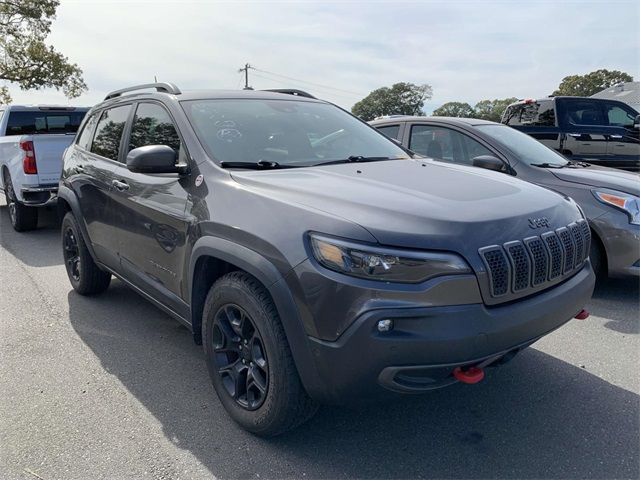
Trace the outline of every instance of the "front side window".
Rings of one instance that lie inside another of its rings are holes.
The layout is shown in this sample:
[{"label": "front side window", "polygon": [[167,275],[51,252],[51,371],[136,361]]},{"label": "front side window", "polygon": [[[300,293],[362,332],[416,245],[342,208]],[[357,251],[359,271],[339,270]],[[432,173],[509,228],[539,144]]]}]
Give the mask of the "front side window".
[{"label": "front side window", "polygon": [[167,111],[160,105],[153,103],[140,103],[137,107],[132,126],[129,142],[129,151],[135,148],[150,145],[166,145],[171,147],[178,153],[181,148],[181,144],[179,136],[172,120]]},{"label": "front side window", "polygon": [[228,99],[187,100],[181,103],[200,141],[213,159],[220,162],[274,162],[280,165],[304,167],[348,159],[355,156],[388,159],[408,158],[407,153],[394,143],[351,115],[336,107],[327,103],[294,100]]},{"label": "front side window", "polygon": [[399,129],[400,129],[400,125],[383,125],[385,126],[376,127],[378,131],[379,131],[384,134],[388,137],[394,139],[398,139]]},{"label": "front side window", "polygon": [[600,106],[598,102],[582,101],[569,101],[567,104],[567,115],[570,122],[576,125],[583,125],[587,126],[596,125],[603,125],[605,124]]},{"label": "front side window", "polygon": [[104,111],[97,125],[91,148],[91,152],[112,160],[118,161],[119,157],[120,147],[121,140],[125,125],[131,110],[131,105],[122,105],[124,106],[115,107]]},{"label": "front side window", "polygon": [[633,127],[635,118],[635,115],[618,105],[614,104],[608,104],[605,106],[608,123],[611,126]]},{"label": "front side window", "polygon": [[475,157],[486,155],[494,155],[491,151],[474,139],[460,132],[449,128],[423,125],[414,125],[411,130],[410,142],[410,149],[425,156],[446,161],[463,164],[472,165]]},{"label": "front side window", "polygon": [[56,134],[76,133],[86,113],[85,111],[78,112],[72,111],[56,112],[44,110],[36,111],[10,111],[7,123],[6,131],[6,135],[21,135],[44,134]]},{"label": "front side window", "polygon": [[505,148],[513,152],[518,159],[527,164],[548,164],[552,165],[563,166],[568,163],[560,154],[536,140],[532,137],[515,129],[503,125],[489,124],[484,124],[475,126],[485,134],[495,140]]},{"label": "front side window", "polygon": [[93,114],[87,121],[84,126],[81,132],[77,141],[78,146],[86,150],[90,150],[93,133],[94,128],[97,122],[97,115]]}]

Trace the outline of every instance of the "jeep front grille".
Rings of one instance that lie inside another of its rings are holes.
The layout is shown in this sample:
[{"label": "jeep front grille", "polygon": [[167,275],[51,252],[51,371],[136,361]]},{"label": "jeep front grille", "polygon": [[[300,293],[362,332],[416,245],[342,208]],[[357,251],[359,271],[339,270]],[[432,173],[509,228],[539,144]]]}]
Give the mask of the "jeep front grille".
[{"label": "jeep front grille", "polygon": [[491,296],[498,297],[511,293],[518,294],[531,290],[531,293],[542,288],[561,277],[568,277],[583,265],[588,256],[591,237],[589,226],[584,219],[564,227],[522,240],[509,241],[501,245],[493,245],[479,249],[479,253],[487,270],[489,281]]}]

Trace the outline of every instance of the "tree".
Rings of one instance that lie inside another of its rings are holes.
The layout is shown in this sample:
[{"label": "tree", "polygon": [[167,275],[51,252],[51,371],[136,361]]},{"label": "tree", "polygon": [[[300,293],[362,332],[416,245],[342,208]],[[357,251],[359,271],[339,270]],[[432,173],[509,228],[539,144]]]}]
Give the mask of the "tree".
[{"label": "tree", "polygon": [[504,111],[508,105],[518,100],[517,98],[512,97],[504,99],[484,100],[480,101],[473,108],[475,114],[475,118],[498,122],[500,121]]},{"label": "tree", "polygon": [[422,110],[425,100],[432,98],[432,88],[428,85],[417,85],[410,83],[401,82],[388,87],[379,88],[373,91],[366,97],[357,103],[352,108],[352,113],[357,116],[366,121],[372,120],[379,116],[386,115],[425,115]]},{"label": "tree", "polygon": [[[87,88],[82,77],[82,70],[74,63],[70,63],[66,57],[44,42],[49,33],[60,0],[0,0],[0,79],[17,84],[23,90],[51,87],[63,91],[68,98],[78,97]],[[8,103],[11,99],[7,87],[0,87],[0,103]]]},{"label": "tree", "polygon": [[557,89],[551,94],[555,96],[590,96],[604,89],[620,83],[633,81],[633,77],[627,73],[615,70],[611,71],[604,69],[600,69],[584,75],[575,75],[564,77]]},{"label": "tree", "polygon": [[433,115],[436,116],[461,117],[475,117],[475,112],[473,108],[468,103],[460,102],[449,102],[444,104],[440,107],[433,111]]}]

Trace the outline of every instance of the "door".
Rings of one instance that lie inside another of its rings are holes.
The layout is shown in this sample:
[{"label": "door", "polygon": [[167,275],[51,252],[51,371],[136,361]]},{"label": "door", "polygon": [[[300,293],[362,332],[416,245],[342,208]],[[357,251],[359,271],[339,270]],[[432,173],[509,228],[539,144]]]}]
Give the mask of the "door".
[{"label": "door", "polygon": [[[410,129],[409,148],[416,153],[439,160],[466,165],[473,166],[473,159],[480,156],[492,156],[498,158],[502,157],[497,153],[491,150],[477,140],[466,134],[452,128],[427,124],[413,124]],[[507,171],[506,164],[505,171]]]},{"label": "door", "polygon": [[[189,223],[185,211],[189,195],[188,190],[191,180],[190,176],[175,173],[165,174],[143,174],[129,171],[124,164],[119,164],[114,173],[113,189],[115,230],[119,245],[120,272],[133,284],[183,317],[187,317],[186,286],[183,282],[185,276],[185,247],[187,230]],[[177,152],[178,164],[188,164],[188,155],[173,120],[166,109],[160,103],[142,102],[137,105],[126,145],[126,152],[145,145],[168,145]]]},{"label": "door", "polygon": [[607,165],[612,167],[623,168],[636,171],[640,169],[640,131],[634,125],[637,112],[625,104],[617,102],[606,102],[604,105],[604,115],[611,131],[608,137],[607,145],[608,161]]},{"label": "door", "polygon": [[598,163],[606,160],[608,136],[610,130],[606,123],[600,102],[587,99],[564,99],[560,111],[562,118],[560,123],[563,127],[564,140],[562,150],[573,158]]},{"label": "door", "polygon": [[117,244],[114,239],[112,230],[111,205],[110,196],[112,176],[117,164],[122,134],[132,105],[124,105],[93,114],[86,122],[70,155],[65,160],[66,176],[78,199],[83,220],[98,260],[108,266],[115,269],[118,265],[117,252]]}]

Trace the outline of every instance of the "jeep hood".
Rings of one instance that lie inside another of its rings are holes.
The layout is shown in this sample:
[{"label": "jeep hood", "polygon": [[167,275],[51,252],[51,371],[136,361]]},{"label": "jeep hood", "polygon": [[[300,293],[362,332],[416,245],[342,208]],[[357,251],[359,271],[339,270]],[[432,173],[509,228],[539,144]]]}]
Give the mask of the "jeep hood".
[{"label": "jeep hood", "polygon": [[640,195],[640,175],[633,173],[620,170],[592,165],[593,166],[587,167],[553,169],[549,170],[555,177],[563,181],[581,184],[594,187],[606,188],[620,191],[636,195]]},{"label": "jeep hood", "polygon": [[539,232],[530,229],[528,219],[546,217],[552,229],[563,226],[579,218],[577,209],[572,201],[546,189],[491,171],[427,160],[394,160],[359,164],[344,164],[294,169],[262,171],[231,170],[232,177],[246,188],[262,195],[267,202],[271,199],[301,205],[347,219],[365,228],[382,244],[403,247],[440,249],[462,252],[466,250],[477,251],[478,247],[527,237]]}]

